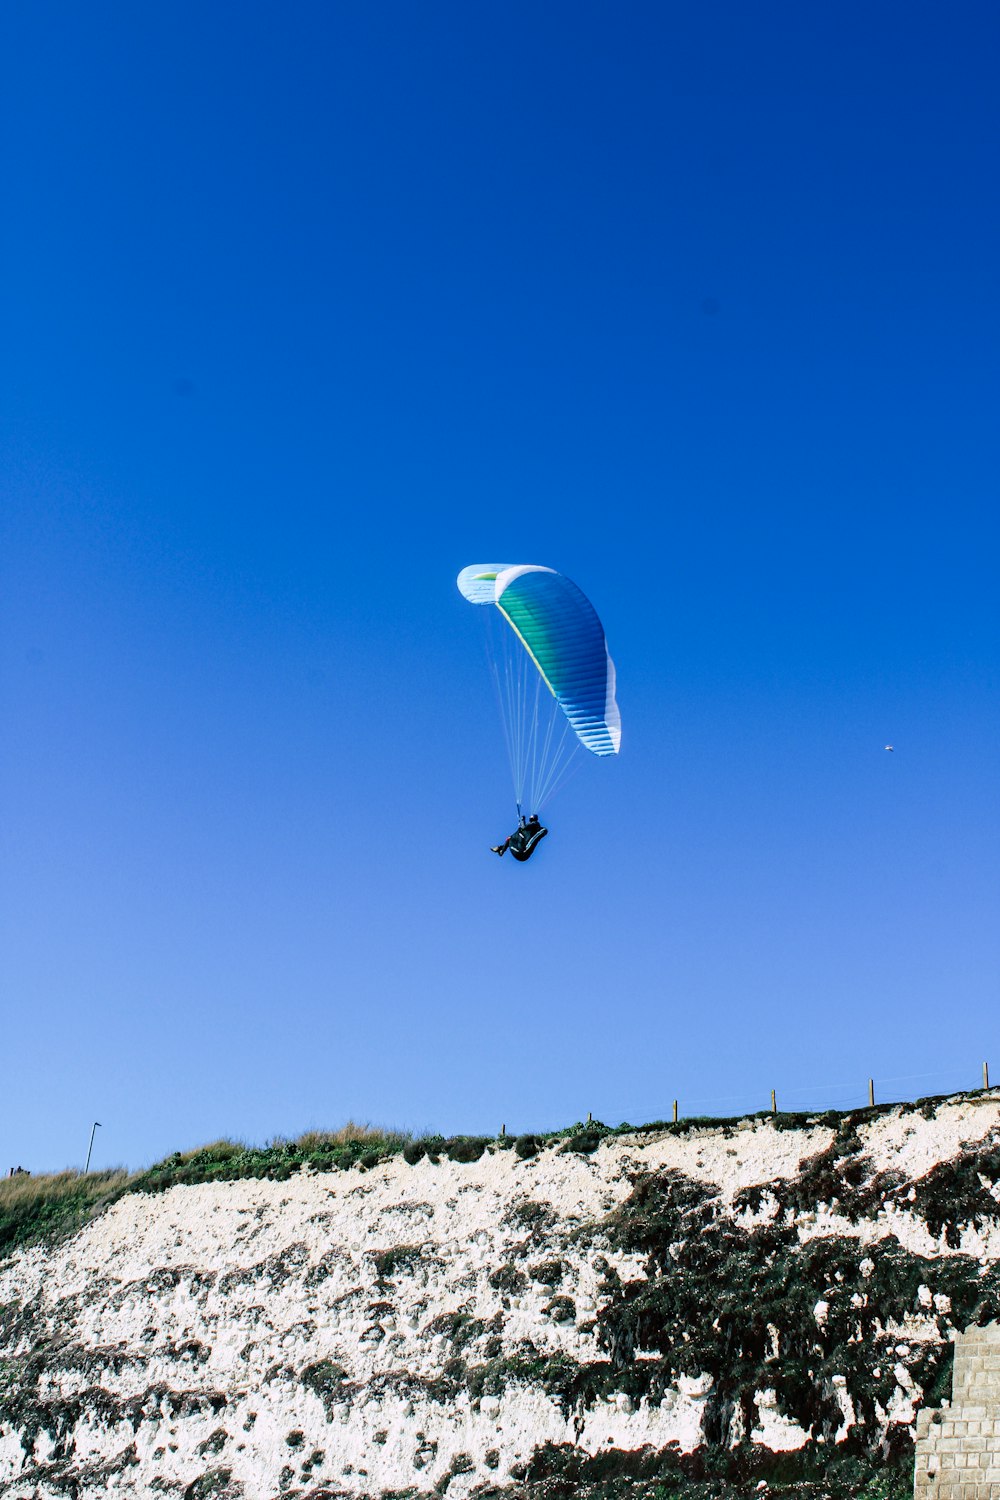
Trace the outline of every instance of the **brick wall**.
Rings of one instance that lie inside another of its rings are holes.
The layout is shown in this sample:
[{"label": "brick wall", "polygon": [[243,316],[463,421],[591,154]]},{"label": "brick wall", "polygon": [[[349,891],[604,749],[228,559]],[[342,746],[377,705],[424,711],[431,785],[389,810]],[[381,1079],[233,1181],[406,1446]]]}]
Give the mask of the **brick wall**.
[{"label": "brick wall", "polygon": [[923,1408],[917,1413],[914,1500],[1000,1500],[1000,1323],[970,1329],[956,1339],[952,1401],[938,1410]]}]

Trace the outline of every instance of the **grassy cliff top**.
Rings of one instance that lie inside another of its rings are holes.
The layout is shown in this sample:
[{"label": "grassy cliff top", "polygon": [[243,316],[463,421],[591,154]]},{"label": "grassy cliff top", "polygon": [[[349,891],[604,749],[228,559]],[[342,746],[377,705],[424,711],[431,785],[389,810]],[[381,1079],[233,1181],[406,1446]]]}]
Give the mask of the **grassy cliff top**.
[{"label": "grassy cliff top", "polygon": [[367,1170],[400,1155],[410,1166],[422,1161],[474,1162],[487,1151],[511,1150],[524,1159],[548,1150],[592,1154],[604,1140],[623,1137],[682,1136],[696,1132],[710,1134],[765,1124],[780,1132],[824,1126],[843,1132],[890,1114],[915,1112],[930,1120],[939,1106],[985,1096],[981,1090],[845,1111],[787,1113],[766,1111],[734,1117],[689,1117],[679,1120],[609,1126],[595,1119],[576,1123],[557,1131],[492,1136],[467,1135],[414,1137],[408,1132],[349,1122],[333,1132],[310,1131],[293,1139],[275,1138],[262,1147],[228,1139],[172,1154],[136,1173],[116,1167],[86,1174],[74,1169],[42,1174],[20,1174],[0,1180],[0,1256],[75,1232],[125,1193],[154,1193],[176,1186],[250,1179],[285,1180],[299,1171]]}]

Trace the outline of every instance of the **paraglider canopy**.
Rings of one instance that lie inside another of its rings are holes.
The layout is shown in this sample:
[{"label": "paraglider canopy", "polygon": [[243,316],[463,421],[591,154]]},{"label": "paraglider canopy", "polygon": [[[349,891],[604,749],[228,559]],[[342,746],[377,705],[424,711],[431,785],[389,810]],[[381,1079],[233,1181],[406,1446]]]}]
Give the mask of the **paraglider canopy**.
[{"label": "paraglider canopy", "polygon": [[621,720],[615,694],[616,676],[601,623],[591,602],[570,579],[548,567],[531,564],[485,564],[466,567],[458,576],[458,588],[470,603],[490,607],[487,616],[503,621],[491,638],[490,657],[506,736],[519,814],[528,790],[531,805],[540,806],[564,779],[575,750],[582,746],[599,758],[618,754],[621,740]]},{"label": "paraglider canopy", "polygon": [[537,565],[478,565],[463,569],[457,580],[459,589],[470,603],[495,605],[508,622],[583,745],[597,756],[617,754],[621,745],[621,720],[615,696],[616,676],[600,620],[589,600],[571,580],[551,569]]}]

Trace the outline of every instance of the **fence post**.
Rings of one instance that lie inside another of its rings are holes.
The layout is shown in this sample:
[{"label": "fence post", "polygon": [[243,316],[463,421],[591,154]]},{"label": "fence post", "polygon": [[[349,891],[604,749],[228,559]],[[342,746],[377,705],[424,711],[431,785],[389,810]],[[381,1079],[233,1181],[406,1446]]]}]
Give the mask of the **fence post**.
[{"label": "fence post", "polygon": [[505,1123],[502,1123],[500,1133],[501,1138],[504,1138],[506,1133],[506,1128]]},{"label": "fence post", "polygon": [[988,1090],[990,1086],[989,1079],[988,1062],[984,1061],[982,1066],[983,1078],[983,1086],[984,1090]]},{"label": "fence post", "polygon": [[592,1112],[588,1112],[587,1121],[588,1124],[592,1123]]},{"label": "fence post", "polygon": [[675,1099],[673,1102],[673,1122],[676,1123],[678,1122],[678,1101]]},{"label": "fence post", "polygon": [[776,1092],[773,1088],[771,1091],[771,1110],[772,1114],[777,1114],[776,1103]]},{"label": "fence post", "polygon": [[875,1102],[874,1093],[874,1086],[873,1079],[869,1078],[868,1083],[868,1097],[869,1107],[874,1107]]}]

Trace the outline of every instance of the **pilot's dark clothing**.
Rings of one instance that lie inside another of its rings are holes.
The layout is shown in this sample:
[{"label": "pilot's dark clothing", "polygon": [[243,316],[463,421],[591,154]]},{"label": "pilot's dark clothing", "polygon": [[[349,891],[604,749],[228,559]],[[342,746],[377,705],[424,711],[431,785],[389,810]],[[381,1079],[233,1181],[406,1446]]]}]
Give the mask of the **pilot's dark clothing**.
[{"label": "pilot's dark clothing", "polygon": [[526,819],[522,816],[519,826],[500,846],[492,846],[492,851],[501,856],[509,849],[513,857],[521,862],[526,861],[542,838],[547,835],[548,830],[540,824],[537,814],[533,814],[530,818]]}]

